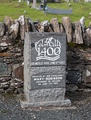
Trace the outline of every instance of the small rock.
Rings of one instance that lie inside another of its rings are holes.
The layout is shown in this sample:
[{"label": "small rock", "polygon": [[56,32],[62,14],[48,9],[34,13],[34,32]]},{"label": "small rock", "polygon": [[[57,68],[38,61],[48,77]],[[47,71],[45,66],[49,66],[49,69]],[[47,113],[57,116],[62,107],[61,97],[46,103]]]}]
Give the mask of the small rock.
[{"label": "small rock", "polygon": [[76,41],[73,41],[77,44],[83,44],[83,43],[82,30],[80,22],[79,21],[74,23],[75,27],[75,35]]},{"label": "small rock", "polygon": [[7,16],[6,15],[4,22],[5,20],[5,24],[8,32],[9,29],[10,31],[10,26],[13,25],[14,21],[13,23],[13,19]]},{"label": "small rock", "polygon": [[78,90],[78,86],[77,86],[74,84],[67,84],[66,87],[66,91],[70,92],[74,92]]},{"label": "small rock", "polygon": [[[85,83],[84,85],[87,87],[91,88],[91,83]],[[91,92],[91,91],[90,90],[90,92]]]},{"label": "small rock", "polygon": [[10,34],[13,39],[14,39],[18,38],[19,32],[19,22],[18,22],[14,24],[10,27],[9,35]]},{"label": "small rock", "polygon": [[0,37],[3,36],[4,36],[5,32],[5,24],[4,23],[0,23]]},{"label": "small rock", "polygon": [[58,20],[57,18],[51,18],[53,19],[49,22],[52,24],[54,32],[59,33],[60,33],[60,30]]},{"label": "small rock", "polygon": [[7,93],[12,93],[10,94],[14,93],[15,89],[15,88],[10,87],[4,92]]},{"label": "small rock", "polygon": [[63,17],[62,19],[62,23],[65,29],[67,36],[67,40],[69,44],[72,40],[72,26],[71,21],[69,17]]},{"label": "small rock", "polygon": [[79,21],[81,25],[82,29],[83,33],[85,29],[85,18],[83,16]]}]

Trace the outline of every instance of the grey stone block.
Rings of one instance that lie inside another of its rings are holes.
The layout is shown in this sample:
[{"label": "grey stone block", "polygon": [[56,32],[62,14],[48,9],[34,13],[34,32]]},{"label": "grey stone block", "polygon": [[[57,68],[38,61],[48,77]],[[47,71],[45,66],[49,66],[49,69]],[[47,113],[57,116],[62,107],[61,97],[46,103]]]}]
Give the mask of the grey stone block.
[{"label": "grey stone block", "polygon": [[24,95],[26,100],[25,101],[21,101],[21,106],[24,107],[32,107],[47,106],[52,106],[50,105],[59,106],[63,106],[69,104],[70,106],[71,102],[69,100],[67,104],[66,102],[68,101],[64,99],[65,97],[65,86],[66,68],[66,36],[65,34],[51,33],[26,33],[25,37],[24,52]]}]

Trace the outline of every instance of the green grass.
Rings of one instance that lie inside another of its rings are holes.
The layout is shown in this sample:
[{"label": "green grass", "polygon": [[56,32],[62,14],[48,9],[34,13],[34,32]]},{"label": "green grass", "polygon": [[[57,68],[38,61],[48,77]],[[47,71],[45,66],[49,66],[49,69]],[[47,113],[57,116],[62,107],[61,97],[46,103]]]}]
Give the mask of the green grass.
[{"label": "green grass", "polygon": [[[91,16],[89,16],[89,14],[91,11],[91,3],[79,2],[77,3],[71,2],[71,6],[69,8],[68,4],[70,4],[66,2],[58,3],[48,3],[47,6],[52,8],[61,9],[68,9],[72,8],[73,9],[73,13],[70,15],[62,15],[60,14],[61,15],[46,14],[46,15],[42,12],[44,11],[39,11],[35,9],[33,9],[30,7],[25,4],[27,4],[26,2],[22,3],[18,3],[18,0],[0,0],[0,20],[1,22],[4,21],[5,16],[8,16],[14,19],[16,19],[21,15],[25,15],[25,16],[30,18],[34,21],[38,20],[40,21],[49,20],[49,21],[54,17],[58,18],[58,21],[61,22],[63,16],[69,16],[72,22],[78,21],[83,15],[85,18],[85,25],[88,26],[88,25],[91,20]],[[24,13],[24,10],[26,10],[26,13]],[[32,3],[29,5],[32,6]]]}]

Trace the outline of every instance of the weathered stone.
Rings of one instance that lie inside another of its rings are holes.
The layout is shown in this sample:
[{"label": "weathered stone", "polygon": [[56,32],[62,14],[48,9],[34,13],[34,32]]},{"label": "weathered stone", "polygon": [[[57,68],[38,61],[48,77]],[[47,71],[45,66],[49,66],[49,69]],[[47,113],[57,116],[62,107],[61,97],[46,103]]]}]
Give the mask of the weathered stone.
[{"label": "weathered stone", "polygon": [[83,41],[85,46],[90,46],[91,44],[91,39],[87,32],[86,31],[83,35]]},{"label": "weathered stone", "polygon": [[81,26],[80,22],[75,22],[75,36],[76,40],[74,42],[78,44],[83,44],[83,40],[82,33]]},{"label": "weathered stone", "polygon": [[23,81],[19,79],[16,78],[11,81],[10,82],[10,88],[19,88],[23,87]]},{"label": "weathered stone", "polygon": [[[76,82],[77,78],[76,80],[76,77],[80,79],[77,80],[80,82],[84,82],[86,78],[86,64],[88,64],[84,61],[86,60],[83,55],[84,53],[85,52],[81,49],[78,49],[80,48],[76,46],[76,49],[73,45],[73,48],[68,48],[67,57],[67,63],[68,67],[67,65],[67,70],[69,70],[73,71],[71,70],[75,71],[79,71],[80,74],[75,75],[77,74],[73,73],[75,74],[71,74],[72,79],[70,79],[70,81],[75,82]],[[71,81],[74,79],[76,81]],[[77,76],[80,75],[79,77]]]},{"label": "weathered stone", "polygon": [[9,82],[11,81],[11,78],[9,77],[0,77],[0,83]]},{"label": "weathered stone", "polygon": [[62,19],[62,23],[65,29],[67,36],[67,40],[69,44],[72,40],[72,26],[71,21],[69,17],[63,17]]},{"label": "weathered stone", "polygon": [[5,42],[1,42],[0,45],[0,51],[3,51],[7,49],[8,48],[8,44]]},{"label": "weathered stone", "polygon": [[12,83],[11,82],[10,87],[16,88],[20,88],[22,85],[21,84],[17,82],[18,83]]},{"label": "weathered stone", "polygon": [[24,92],[23,86],[22,88],[19,88],[17,89],[19,94],[25,93]]},{"label": "weathered stone", "polygon": [[14,39],[16,39],[18,37],[19,33],[19,22],[16,23],[12,25],[11,25],[9,33],[12,37]]},{"label": "weathered stone", "polygon": [[[8,89],[3,92],[13,94],[15,90],[15,88],[11,87],[8,88]],[[1,90],[1,92],[2,92],[2,91]]]},{"label": "weathered stone", "polygon": [[75,84],[83,82],[82,81],[82,73],[78,70],[67,70],[66,79],[67,83]]},{"label": "weathered stone", "polygon": [[84,44],[87,46],[90,46],[91,44],[91,29],[89,25],[89,28],[86,29],[86,31],[83,35]]},{"label": "weathered stone", "polygon": [[91,83],[91,65],[87,65],[86,70],[86,78],[84,82],[87,83],[85,84]]},{"label": "weathered stone", "polygon": [[91,83],[84,83],[85,86],[89,88],[90,88],[88,91],[87,89],[84,91],[88,92],[91,92],[91,87]]},{"label": "weathered stone", "polygon": [[87,29],[86,30],[87,35],[91,38],[91,29],[89,28]]},{"label": "weathered stone", "polygon": [[23,70],[23,66],[20,66],[14,70],[15,78],[17,78],[21,80],[24,80]]},{"label": "weathered stone", "polygon": [[8,31],[10,30],[10,26],[13,25],[14,21],[13,23],[13,19],[7,16],[6,15],[4,22],[5,20],[5,24]]},{"label": "weathered stone", "polygon": [[38,32],[44,32],[44,25],[43,25],[40,23],[38,23],[37,28],[38,28]]},{"label": "weathered stone", "polygon": [[15,40],[11,39],[13,38],[10,38],[9,34],[7,35],[6,33],[6,35],[2,37],[0,43],[6,43],[8,46],[9,48],[12,44],[13,46],[15,42]]},{"label": "weathered stone", "polygon": [[0,91],[0,93],[5,93],[5,90],[1,88]]},{"label": "weathered stone", "polygon": [[[29,30],[33,32],[37,32],[37,31],[35,27],[34,22],[30,19],[28,17],[28,21],[27,28],[28,28],[27,32],[29,32]],[[29,24],[29,25],[28,26],[28,24]],[[29,28],[29,26],[30,26],[30,27]]]},{"label": "weathered stone", "polygon": [[82,29],[83,34],[85,30],[85,18],[83,16],[79,21],[81,25]]},{"label": "weathered stone", "polygon": [[9,82],[2,82],[4,83],[0,83],[0,88],[7,89],[9,88],[10,84]]},{"label": "weathered stone", "polygon": [[83,53],[83,56],[86,61],[87,60],[91,61],[91,53],[90,53],[86,51]]},{"label": "weathered stone", "polygon": [[53,19],[49,22],[52,24],[54,32],[59,33],[60,33],[60,30],[58,20],[57,18],[51,18]]},{"label": "weathered stone", "polygon": [[23,15],[21,15],[18,20],[20,24],[20,36],[21,40],[24,40],[25,34],[25,16]]},{"label": "weathered stone", "polygon": [[43,27],[45,33],[46,32],[53,32],[53,31],[50,26],[50,24],[47,20],[42,22],[41,23],[41,27]]},{"label": "weathered stone", "polygon": [[78,86],[77,86],[74,84],[67,84],[66,87],[66,91],[69,92],[74,92],[78,90]]},{"label": "weathered stone", "polygon": [[5,63],[1,62],[3,63],[0,63],[0,76],[10,76],[11,74],[11,67]]},{"label": "weathered stone", "polygon": [[35,23],[36,30],[39,32],[53,32],[53,28],[51,24],[47,21],[43,21],[43,22],[40,23],[40,22]]},{"label": "weathered stone", "polygon": [[63,26],[60,22],[59,24],[59,28],[61,33],[65,33],[65,31]]},{"label": "weathered stone", "polygon": [[4,36],[5,32],[5,24],[4,23],[0,23],[0,37],[3,36]]}]

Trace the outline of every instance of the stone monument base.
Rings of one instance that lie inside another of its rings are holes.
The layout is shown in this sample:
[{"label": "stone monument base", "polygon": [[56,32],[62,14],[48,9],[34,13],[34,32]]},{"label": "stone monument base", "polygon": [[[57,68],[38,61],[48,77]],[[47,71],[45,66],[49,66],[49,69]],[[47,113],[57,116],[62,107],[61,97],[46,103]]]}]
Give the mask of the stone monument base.
[{"label": "stone monument base", "polygon": [[71,101],[68,99],[64,99],[66,100],[56,101],[52,101],[48,102],[50,101],[44,102],[28,103],[30,102],[27,101],[21,101],[23,100],[20,101],[22,109],[23,108],[24,109],[28,109],[33,110],[31,109],[43,107],[45,108],[46,107],[47,108],[48,107],[52,108],[50,107],[67,107],[71,106]]},{"label": "stone monument base", "polygon": [[29,109],[41,107],[56,107],[67,106],[71,106],[71,101],[69,99],[65,99],[65,88],[52,88],[48,89],[43,89],[35,90],[31,90],[27,93],[29,93],[27,97],[27,94],[24,94],[21,99],[21,107],[24,108],[29,108]]}]

